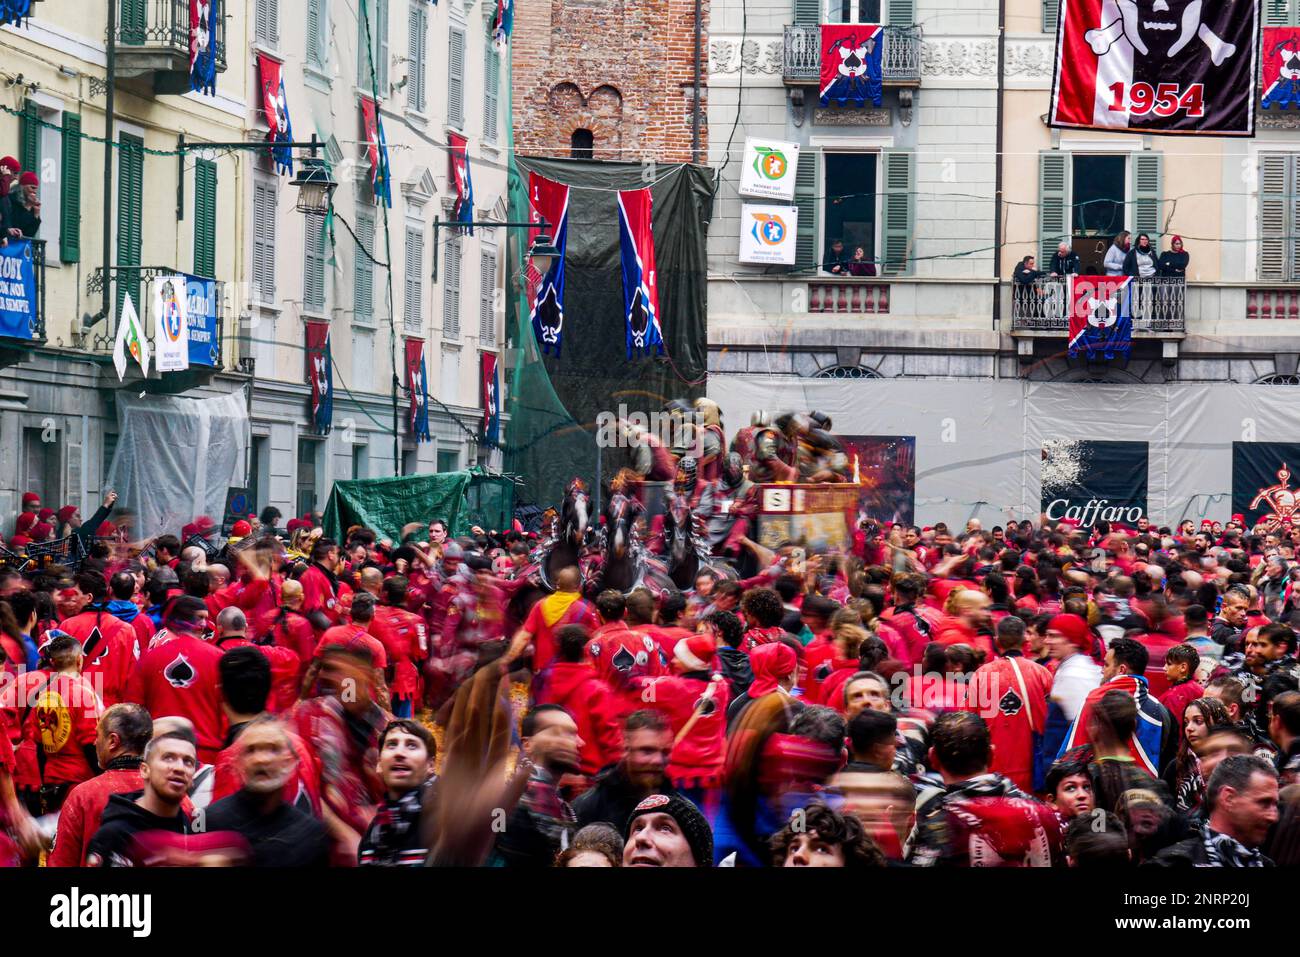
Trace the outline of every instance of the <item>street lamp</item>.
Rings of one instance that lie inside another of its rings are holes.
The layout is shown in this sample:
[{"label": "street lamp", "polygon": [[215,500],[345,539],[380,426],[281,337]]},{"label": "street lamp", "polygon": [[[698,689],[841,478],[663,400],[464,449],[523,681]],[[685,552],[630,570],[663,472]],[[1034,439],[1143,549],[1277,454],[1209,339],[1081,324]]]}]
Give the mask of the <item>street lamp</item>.
[{"label": "street lamp", "polygon": [[555,260],[559,258],[561,254],[559,249],[553,243],[552,238],[548,235],[542,234],[536,238],[529,250],[529,258],[534,268],[539,275],[545,276],[549,271]]},{"label": "street lamp", "polygon": [[299,191],[296,207],[297,211],[307,214],[324,215],[330,211],[332,195],[338,184],[332,177],[326,161],[314,155],[300,158],[298,175],[289,185],[298,187]]},{"label": "street lamp", "polygon": [[439,263],[439,233],[441,229],[470,227],[520,229],[537,229],[541,231],[529,249],[528,256],[534,267],[541,274],[545,276],[554,260],[560,256],[560,251],[554,244],[552,238],[544,232],[550,227],[546,220],[518,223],[514,222],[466,221],[444,221],[440,218],[435,218],[432,224],[433,230],[433,244],[431,280],[438,283]]}]

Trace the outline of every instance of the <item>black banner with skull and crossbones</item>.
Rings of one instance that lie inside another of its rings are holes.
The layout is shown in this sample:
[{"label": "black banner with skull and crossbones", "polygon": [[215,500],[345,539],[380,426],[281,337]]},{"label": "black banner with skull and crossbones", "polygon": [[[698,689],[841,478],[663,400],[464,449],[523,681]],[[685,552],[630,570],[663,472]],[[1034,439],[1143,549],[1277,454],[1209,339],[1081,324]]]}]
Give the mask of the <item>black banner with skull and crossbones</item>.
[{"label": "black banner with skull and crossbones", "polygon": [[1258,0],[1061,0],[1050,122],[1055,127],[1138,131],[1142,132],[1253,136],[1254,130],[1255,83],[1260,34]]}]

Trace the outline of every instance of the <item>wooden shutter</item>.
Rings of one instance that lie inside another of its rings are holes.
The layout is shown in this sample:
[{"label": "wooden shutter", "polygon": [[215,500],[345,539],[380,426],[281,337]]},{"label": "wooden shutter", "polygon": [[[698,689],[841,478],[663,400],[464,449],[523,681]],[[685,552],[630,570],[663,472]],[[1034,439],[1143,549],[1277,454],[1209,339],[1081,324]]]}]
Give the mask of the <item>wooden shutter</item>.
[{"label": "wooden shutter", "polygon": [[125,45],[141,45],[145,42],[146,32],[146,0],[119,0],[119,40]]},{"label": "wooden shutter", "polygon": [[325,310],[324,263],[323,216],[312,214],[305,217],[305,223],[303,305],[305,310],[317,314],[323,314]]},{"label": "wooden shutter", "polygon": [[1297,157],[1291,153],[1260,153],[1260,260],[1258,264],[1258,275],[1263,281],[1284,282],[1294,272],[1292,251],[1296,247],[1286,228],[1295,217],[1296,200],[1292,194],[1294,179],[1292,173]]},{"label": "wooden shutter", "polygon": [[1137,235],[1146,232],[1150,237],[1152,246],[1158,249],[1160,244],[1160,234],[1162,226],[1162,183],[1163,155],[1158,152],[1144,151],[1133,155],[1133,224],[1134,242]]},{"label": "wooden shutter", "polygon": [[1042,0],[1042,32],[1055,35],[1057,31],[1059,16],[1060,0]]},{"label": "wooden shutter", "polygon": [[275,249],[277,200],[274,184],[256,183],[254,187],[254,230],[253,271],[254,295],[259,303],[274,304],[276,292],[276,253]]},{"label": "wooden shutter", "polygon": [[496,252],[489,250],[482,250],[481,255],[480,290],[480,320],[479,337],[482,345],[495,344],[494,299],[496,268]]},{"label": "wooden shutter", "polygon": [[882,151],[883,171],[882,223],[881,232],[882,240],[881,271],[882,275],[903,275],[912,272],[911,255],[915,203],[915,152],[908,150],[887,149]]},{"label": "wooden shutter", "polygon": [[485,93],[483,138],[485,142],[493,143],[497,142],[499,99],[500,55],[495,45],[490,39],[485,45]]},{"label": "wooden shutter", "polygon": [[215,162],[207,160],[198,160],[195,165],[194,190],[194,270],[197,275],[215,279],[215,255],[217,204],[217,168]]},{"label": "wooden shutter", "polygon": [[63,116],[60,194],[61,216],[60,257],[63,262],[78,262],[80,258],[81,172],[81,115],[64,111]]},{"label": "wooden shutter", "polygon": [[798,210],[798,226],[796,236],[796,258],[795,269],[815,276],[818,265],[817,254],[818,221],[821,200],[818,195],[818,169],[821,156],[815,151],[809,150],[804,153],[797,166],[794,196],[795,204]]},{"label": "wooden shutter", "polygon": [[1068,241],[1072,229],[1069,185],[1070,153],[1057,150],[1039,152],[1038,231],[1038,263],[1048,263],[1060,241]]},{"label": "wooden shutter", "polygon": [[140,298],[140,277],[138,268],[141,264],[143,189],[143,139],[123,132],[119,138],[117,215],[118,225],[117,252],[117,308],[120,317],[124,295],[129,292],[139,314],[143,316],[144,310]]},{"label": "wooden shutter", "polygon": [[444,338],[458,339],[460,335],[460,292],[461,250],[459,241],[453,239],[445,245],[445,267],[443,283],[444,301],[444,311],[443,332]]},{"label": "wooden shutter", "polygon": [[39,109],[32,99],[24,99],[20,122],[20,154],[18,158],[24,171],[34,171],[40,174],[40,150],[41,130]]},{"label": "wooden shutter", "polygon": [[[360,249],[353,258],[355,266],[354,279],[354,312],[357,319],[370,319],[373,315],[373,263]],[[373,214],[359,210],[357,217],[357,235],[363,250],[373,256],[375,232],[375,220]]]},{"label": "wooden shutter", "polygon": [[816,27],[821,21],[821,0],[794,0],[793,15],[793,22],[795,26],[810,27]]},{"label": "wooden shutter", "polygon": [[423,311],[422,304],[423,282],[423,228],[408,226],[405,235],[405,282],[404,321],[408,329],[422,330]]},{"label": "wooden shutter", "polygon": [[1265,26],[1283,26],[1295,23],[1293,12],[1293,0],[1264,0],[1263,18]]},{"label": "wooden shutter", "polygon": [[425,0],[412,0],[408,9],[408,68],[407,103],[409,108],[418,112],[423,112],[425,108],[425,84],[427,41],[427,16],[425,8]]},{"label": "wooden shutter", "polygon": [[[258,41],[273,47],[278,44],[278,0],[257,0],[256,7],[255,37]],[[139,0],[142,7],[145,0]]]},{"label": "wooden shutter", "polygon": [[325,0],[308,0],[307,6],[306,39],[306,49],[308,62],[315,66],[323,68],[326,64],[326,45],[325,38],[327,34]]},{"label": "wooden shutter", "polygon": [[915,25],[915,0],[887,0],[886,9],[886,21],[888,25],[895,26],[909,27]]},{"label": "wooden shutter", "polygon": [[458,129],[464,128],[464,67],[465,35],[463,30],[454,28],[449,31],[448,89],[448,125]]}]

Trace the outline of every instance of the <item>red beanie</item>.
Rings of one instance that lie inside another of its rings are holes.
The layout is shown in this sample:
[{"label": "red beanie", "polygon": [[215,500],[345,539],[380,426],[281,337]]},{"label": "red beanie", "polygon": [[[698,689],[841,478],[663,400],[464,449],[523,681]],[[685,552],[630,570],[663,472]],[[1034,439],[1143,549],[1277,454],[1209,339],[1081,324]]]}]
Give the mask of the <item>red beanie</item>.
[{"label": "red beanie", "polygon": [[49,523],[43,522],[37,522],[32,528],[32,537],[38,541],[42,541],[47,540],[53,531],[53,527]]},{"label": "red beanie", "polygon": [[716,646],[715,639],[708,635],[696,634],[679,640],[674,647],[674,658],[690,671],[703,671],[709,668],[716,652]]},{"label": "red beanie", "polygon": [[21,502],[24,507],[30,504],[36,504],[40,502],[40,496],[33,492],[24,492]]},{"label": "red beanie", "polygon": [[286,524],[286,531],[290,534],[300,528],[309,528],[311,524],[298,518],[290,518]]},{"label": "red beanie", "polygon": [[117,527],[112,521],[104,521],[98,528],[96,533],[97,537],[108,537],[114,535],[117,531]]},{"label": "red beanie", "polygon": [[11,156],[6,156],[0,159],[0,166],[7,167],[12,170],[17,171],[21,170],[21,165],[17,159]]},{"label": "red beanie", "polygon": [[798,663],[797,655],[792,648],[782,642],[771,642],[755,648],[750,654],[750,658],[754,679],[749,688],[750,698],[755,698],[777,691],[778,679],[788,676],[794,672]]},{"label": "red beanie", "polygon": [[1048,623],[1048,630],[1054,630],[1059,632],[1085,653],[1091,653],[1093,646],[1093,639],[1087,624],[1079,615],[1065,613],[1054,616]]},{"label": "red beanie", "polygon": [[48,521],[55,517],[56,513],[54,509],[48,507],[44,507],[39,510],[37,514],[40,521]]},{"label": "red beanie", "polygon": [[9,540],[10,547],[15,548],[21,548],[26,546],[31,543],[31,539],[27,535],[21,534],[14,534]]},{"label": "red beanie", "polygon": [[65,523],[69,522],[78,509],[73,505],[65,505],[57,511],[57,516],[60,523]]},{"label": "red beanie", "polygon": [[37,513],[25,512],[18,516],[16,523],[16,531],[19,533],[24,533],[30,530],[37,521]]},{"label": "red beanie", "polygon": [[186,544],[191,536],[195,533],[195,525],[192,523],[187,523],[182,527],[181,534],[181,541],[182,545]]},{"label": "red beanie", "polygon": [[234,523],[231,532],[231,537],[243,537],[251,534],[252,529],[249,521],[241,520]]},{"label": "red beanie", "polygon": [[40,182],[39,178],[35,172],[27,171],[21,174],[19,178],[19,186],[39,186]]}]

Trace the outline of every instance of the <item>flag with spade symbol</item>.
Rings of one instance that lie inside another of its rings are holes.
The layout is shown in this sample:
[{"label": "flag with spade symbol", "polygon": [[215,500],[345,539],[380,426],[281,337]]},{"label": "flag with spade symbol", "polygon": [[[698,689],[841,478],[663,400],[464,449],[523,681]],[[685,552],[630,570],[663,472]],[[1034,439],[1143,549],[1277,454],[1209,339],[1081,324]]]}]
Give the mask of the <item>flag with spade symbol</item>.
[{"label": "flag with spade symbol", "polygon": [[1070,293],[1071,310],[1069,320],[1068,355],[1072,358],[1080,356],[1089,359],[1127,359],[1131,351],[1135,292],[1140,292],[1133,277],[1093,276],[1071,276]]},{"label": "flag with spade symbol", "polygon": [[664,351],[659,315],[657,281],[652,223],[652,197],[649,189],[619,191],[620,240],[627,338],[627,356],[630,360],[634,355],[647,355],[654,351],[661,355]]}]

